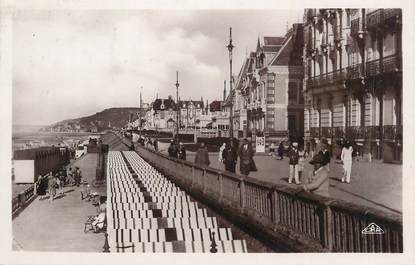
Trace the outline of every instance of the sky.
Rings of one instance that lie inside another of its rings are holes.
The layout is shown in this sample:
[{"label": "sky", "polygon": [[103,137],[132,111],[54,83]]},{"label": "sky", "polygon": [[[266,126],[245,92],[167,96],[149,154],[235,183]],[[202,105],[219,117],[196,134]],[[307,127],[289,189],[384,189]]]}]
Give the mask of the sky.
[{"label": "sky", "polygon": [[113,107],[138,107],[140,90],[142,91],[143,102],[149,103],[157,97],[166,98],[170,95],[175,96],[176,71],[179,71],[179,97],[184,100],[221,100],[223,96],[223,83],[225,79],[229,87],[229,56],[226,46],[229,41],[229,27],[232,27],[232,36],[235,47],[233,53],[233,73],[237,75],[247,53],[255,50],[258,36],[284,36],[287,27],[302,20],[303,10],[298,9],[282,10],[265,10],[17,10],[13,18],[13,108],[12,112],[13,124],[32,125],[48,125],[61,120],[86,116]]}]

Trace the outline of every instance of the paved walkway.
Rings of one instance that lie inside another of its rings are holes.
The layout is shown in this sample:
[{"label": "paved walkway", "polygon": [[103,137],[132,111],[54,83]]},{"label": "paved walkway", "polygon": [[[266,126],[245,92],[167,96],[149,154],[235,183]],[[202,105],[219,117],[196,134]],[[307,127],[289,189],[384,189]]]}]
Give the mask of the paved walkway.
[{"label": "paved walkway", "polygon": [[[367,162],[355,162],[352,167],[352,171],[351,184],[341,183],[342,169],[342,164],[332,160],[331,164],[330,189],[329,193],[331,197],[369,207],[389,213],[402,214],[402,165],[386,164],[378,162],[369,163]],[[283,184],[295,187],[296,185],[287,183],[289,174],[288,159],[281,160],[277,160],[272,157],[263,155],[256,155],[254,159],[259,170],[258,172],[253,172],[249,175],[258,179],[274,183]],[[211,167],[220,169],[224,169],[223,165],[219,162],[217,153],[210,153]],[[302,176],[307,176],[313,167],[306,161],[305,172]],[[187,161],[194,161],[195,154],[188,152],[187,157]],[[168,145],[162,145],[161,149],[164,154]],[[236,169],[239,174],[239,162]]]},{"label": "paved walkway", "polygon": [[[96,209],[90,202],[82,201],[80,197],[80,188],[76,187],[65,187],[66,195],[51,202],[37,198],[23,211],[12,221],[13,231],[13,250],[50,251],[94,252],[101,252],[104,244],[104,234],[100,233],[96,234],[83,232],[86,216],[96,214]],[[85,179],[90,183],[95,177],[95,171],[97,159],[97,154],[88,154],[73,163],[74,166],[79,166],[83,174],[83,179]]]}]

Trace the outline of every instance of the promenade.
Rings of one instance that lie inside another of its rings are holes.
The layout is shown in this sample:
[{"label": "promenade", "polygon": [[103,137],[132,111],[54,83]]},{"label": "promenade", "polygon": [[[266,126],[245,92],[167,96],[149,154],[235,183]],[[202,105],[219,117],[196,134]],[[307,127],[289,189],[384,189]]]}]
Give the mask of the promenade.
[{"label": "promenade", "polygon": [[[338,161],[332,160],[330,166],[330,197],[373,208],[387,213],[402,214],[402,165],[388,164],[377,162],[370,163],[361,161],[353,163],[352,171],[351,184],[341,183],[342,170],[342,166]],[[294,184],[288,184],[288,177],[289,173],[288,158],[281,160],[277,160],[269,155],[256,155],[254,159],[259,172],[251,172],[250,176],[265,181],[277,184],[287,185],[293,187],[299,187]],[[225,168],[218,160],[218,153],[209,153],[212,168],[223,169]],[[307,176],[312,169],[308,159],[305,164],[305,171],[302,176]],[[187,161],[194,162],[195,153],[187,152]],[[163,153],[167,154],[167,144],[161,144],[160,149]],[[239,160],[236,173],[239,173]]]},{"label": "promenade", "polygon": [[[101,252],[104,244],[104,234],[100,233],[84,233],[84,223],[87,216],[96,214],[96,208],[89,202],[81,200],[80,191],[82,187],[65,187],[65,195],[50,202],[48,199],[42,200],[36,199],[12,221],[13,235],[13,250],[50,251],[91,252]],[[97,154],[87,154],[74,162],[72,166],[79,166],[82,172],[83,179],[91,183],[95,178],[95,173],[97,158]],[[103,192],[93,188],[92,191]]]}]

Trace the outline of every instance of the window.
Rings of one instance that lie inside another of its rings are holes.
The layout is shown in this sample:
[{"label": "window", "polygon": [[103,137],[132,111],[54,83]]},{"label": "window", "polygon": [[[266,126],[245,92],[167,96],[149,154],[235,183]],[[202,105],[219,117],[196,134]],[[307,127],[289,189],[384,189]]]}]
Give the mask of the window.
[{"label": "window", "polygon": [[289,102],[292,102],[297,103],[298,101],[298,83],[294,82],[290,82],[289,85],[288,98]]}]

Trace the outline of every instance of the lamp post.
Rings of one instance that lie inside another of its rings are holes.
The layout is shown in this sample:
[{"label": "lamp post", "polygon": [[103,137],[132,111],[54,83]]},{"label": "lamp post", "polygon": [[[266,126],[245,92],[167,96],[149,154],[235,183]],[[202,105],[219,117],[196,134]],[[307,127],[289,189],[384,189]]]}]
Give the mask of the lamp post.
[{"label": "lamp post", "polygon": [[140,99],[139,106],[139,136],[141,139],[142,123],[141,124],[142,119],[141,115],[142,109],[142,85],[140,88],[140,97],[139,101]]},{"label": "lamp post", "polygon": [[[229,53],[230,72],[230,77],[229,81],[230,85],[229,92],[229,97],[232,97],[232,86],[233,82],[232,71],[232,51],[235,46],[232,43],[232,27],[230,27],[229,43],[227,46]],[[229,133],[231,138],[233,138],[233,105],[232,98],[230,98],[230,118]]]},{"label": "lamp post", "polygon": [[175,83],[176,89],[176,99],[177,103],[176,110],[176,131],[177,143],[179,140],[179,106],[180,108],[179,102],[178,91],[179,87],[178,76],[178,71],[176,71],[176,85]]}]

